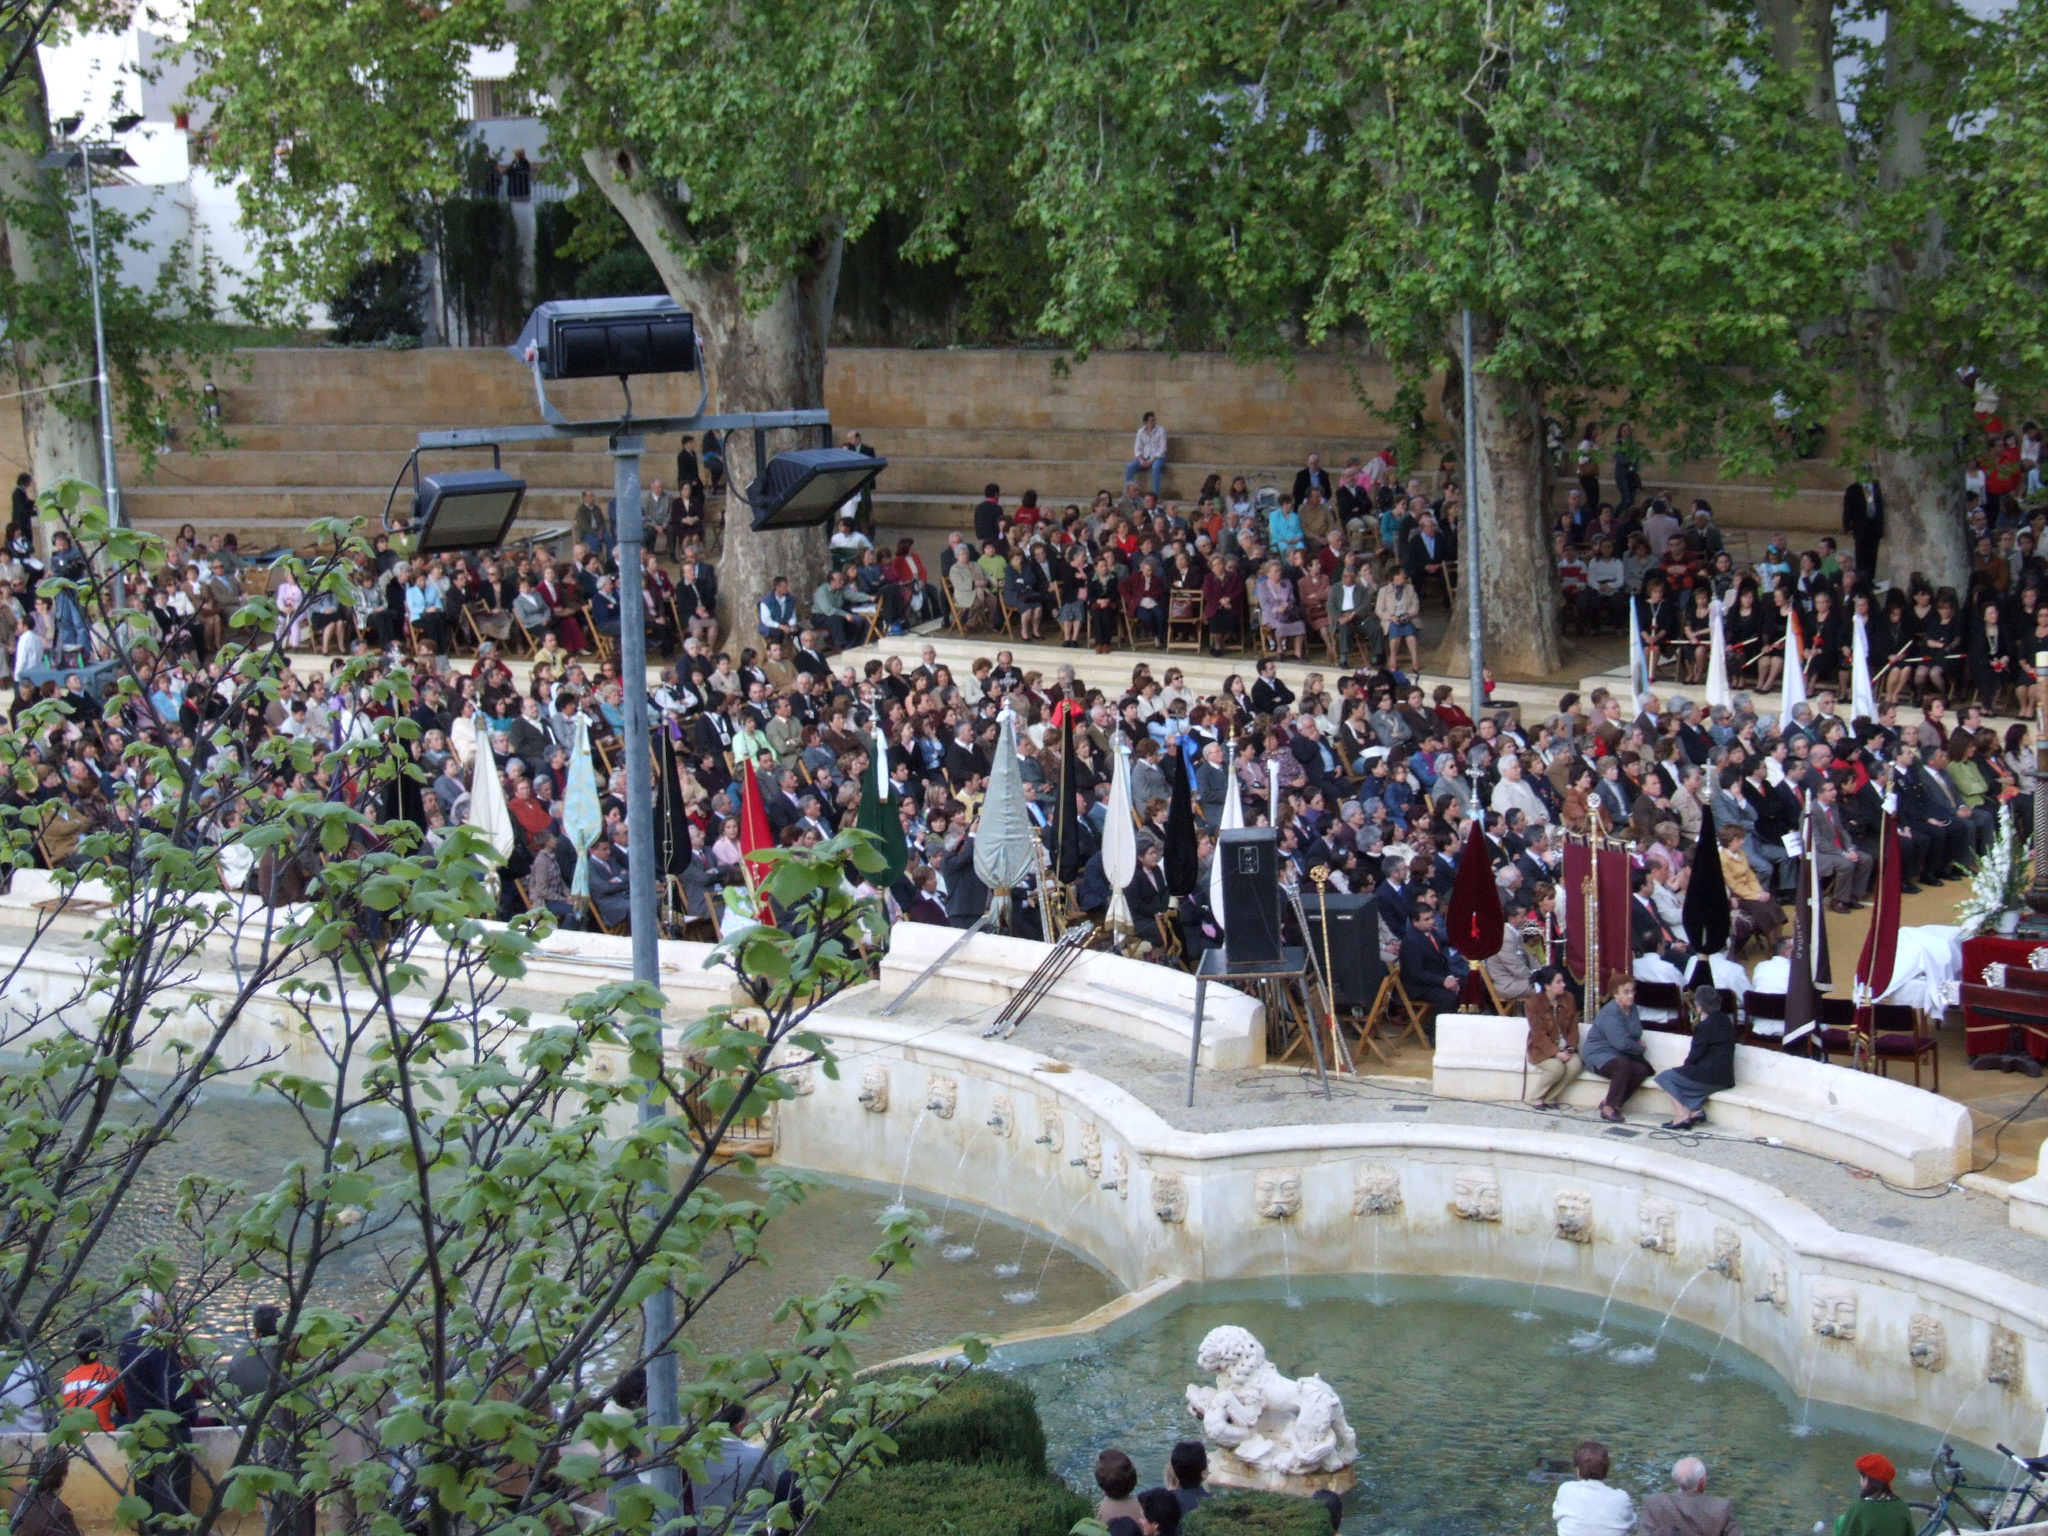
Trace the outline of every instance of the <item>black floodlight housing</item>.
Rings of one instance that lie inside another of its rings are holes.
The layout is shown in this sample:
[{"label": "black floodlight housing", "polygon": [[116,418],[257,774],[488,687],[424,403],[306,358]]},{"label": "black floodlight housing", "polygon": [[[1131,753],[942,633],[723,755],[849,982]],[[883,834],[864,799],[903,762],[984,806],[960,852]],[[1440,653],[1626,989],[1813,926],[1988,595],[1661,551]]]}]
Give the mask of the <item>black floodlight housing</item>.
[{"label": "black floodlight housing", "polygon": [[872,484],[889,461],[840,447],[786,451],[767,461],[745,496],[753,515],[752,527],[756,531],[816,526],[828,520],[840,506]]},{"label": "black floodlight housing", "polygon": [[511,350],[515,357],[534,366],[543,381],[696,372],[698,357],[693,318],[670,297],[652,296],[614,299],[549,301],[534,309]]},{"label": "black floodlight housing", "polygon": [[117,134],[124,134],[136,129],[144,120],[142,113],[129,113],[116,117],[111,124],[111,131]]},{"label": "black floodlight housing", "polygon": [[417,554],[497,548],[517,519],[527,487],[524,481],[495,468],[490,470],[455,471],[421,477],[416,491],[413,530]]}]

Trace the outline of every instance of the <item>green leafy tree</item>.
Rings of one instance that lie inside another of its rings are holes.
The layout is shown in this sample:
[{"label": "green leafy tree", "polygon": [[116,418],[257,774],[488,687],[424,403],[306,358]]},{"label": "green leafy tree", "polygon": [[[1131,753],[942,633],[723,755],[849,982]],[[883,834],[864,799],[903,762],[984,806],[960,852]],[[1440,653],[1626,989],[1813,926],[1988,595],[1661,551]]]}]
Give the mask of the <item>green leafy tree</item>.
[{"label": "green leafy tree", "polygon": [[[0,321],[7,331],[0,362],[14,383],[32,470],[41,484],[74,477],[97,485],[102,478],[96,428],[97,396],[89,382],[96,372],[80,170],[46,168],[39,163],[54,143],[38,43],[54,37],[127,26],[127,11],[92,0],[67,0],[62,4],[0,4]],[[198,407],[201,388],[212,378],[221,350],[210,268],[181,241],[166,249],[151,286],[139,288],[119,276],[123,254],[141,245],[141,221],[102,204],[98,211],[105,330],[119,436],[150,468],[162,440],[160,422],[176,417],[189,421],[195,441],[217,441],[218,433]]]},{"label": "green leafy tree", "polygon": [[[951,0],[919,0],[879,7],[839,0],[732,5],[646,0],[510,0],[502,6],[291,0],[254,9],[235,0],[199,0],[190,37],[203,69],[198,89],[214,102],[218,165],[243,177],[244,215],[269,245],[278,284],[313,292],[332,284],[334,264],[416,243],[416,205],[449,191],[459,159],[458,85],[472,45],[512,45],[520,62],[517,82],[550,132],[550,155],[615,206],[673,298],[693,312],[708,353],[716,404],[725,410],[794,409],[823,404],[825,353],[844,247],[892,200],[920,214],[913,243],[949,255],[955,216],[1004,152],[1009,83],[980,52],[951,45]],[[727,536],[719,557],[727,625],[743,622],[773,574],[786,574],[804,595],[825,570],[823,541],[804,533]],[[744,488],[755,472],[751,439],[742,433],[728,445],[729,481]]]},{"label": "green leafy tree", "polygon": [[[646,984],[609,984],[563,1003],[522,988],[526,960],[552,920],[495,921],[497,858],[474,828],[457,827],[435,848],[406,807],[420,789],[412,677],[352,663],[335,680],[356,721],[340,748],[248,727],[281,692],[281,624],[268,598],[240,607],[197,740],[161,717],[161,638],[109,595],[161,557],[160,541],[118,529],[70,483],[48,501],[90,554],[43,589],[80,607],[118,664],[122,751],[104,792],[49,799],[43,746],[65,726],[64,705],[39,704],[1,744],[0,852],[14,872],[42,864],[82,905],[40,912],[6,949],[0,1049],[22,1064],[0,1078],[0,1303],[12,1382],[27,1359],[54,1443],[121,1488],[91,1412],[59,1405],[54,1365],[82,1326],[107,1323],[140,1288],[166,1298],[142,1324],[146,1341],[182,1348],[197,1310],[226,1293],[274,1301],[284,1318],[252,1388],[218,1404],[229,1424],[222,1476],[195,1481],[189,1515],[152,1527],[207,1532],[260,1508],[283,1527],[315,1508],[353,1529],[428,1536],[583,1527],[644,1532],[677,1514],[639,1473],[677,1467],[703,1487],[737,1403],[818,1503],[892,1447],[890,1429],[948,1376],[857,1380],[852,1334],[884,1305],[911,1250],[908,1216],[882,1230],[868,1272],[786,1300],[745,1350],[706,1343],[701,1320],[733,1278],[760,1262],[764,1232],[805,1196],[801,1177],[769,1169],[757,1193],[715,1180],[738,1128],[790,1096],[790,1070],[837,1070],[810,1014],[868,969],[854,947],[882,921],[847,876],[880,864],[859,834],[775,859],[764,881],[785,926],[745,928],[718,955],[744,1004],[677,1020]],[[250,1185],[205,1169],[185,1175],[154,1240],[123,1245],[116,1234],[153,1224],[135,1209],[144,1175],[187,1133],[202,1097],[237,1085],[266,1097],[304,1127],[305,1154]],[[689,1359],[680,1424],[651,1426],[614,1384],[666,1351]],[[153,1414],[114,1437],[128,1469],[171,1472],[191,1451],[173,1414]],[[351,527],[323,522],[308,532],[328,553],[287,567],[307,592],[342,591],[364,543]],[[364,1266],[389,1282],[372,1306],[340,1305],[343,1276]],[[679,1297],[672,1332],[650,1337],[638,1309],[661,1286]],[[788,1517],[788,1508],[713,1510],[699,1499],[700,1530]]]},{"label": "green leafy tree", "polygon": [[[1371,348],[1393,364],[1414,406],[1422,383],[1454,365],[1465,310],[1474,315],[1477,447],[1487,657],[1510,671],[1547,674],[1562,660],[1554,570],[1548,548],[1546,419],[1599,405],[1684,453],[1710,447],[1760,461],[1775,455],[1768,399],[1775,384],[1801,405],[1820,394],[1822,370],[1800,350],[1801,326],[1824,296],[1833,260],[1825,175],[1813,171],[1807,134],[1786,107],[1759,31],[1691,0],[1565,8],[1530,0],[1375,0],[1342,6],[1271,0],[1248,7],[1213,3],[1123,10],[996,5],[987,25],[1024,77],[1019,161],[1028,215],[1044,227],[1056,273],[1048,326],[1082,345],[1171,320],[1159,300],[1188,275],[1217,295],[1215,341],[1246,353],[1283,356],[1304,339]],[[1445,403],[1462,417],[1455,374]]]},{"label": "green leafy tree", "polygon": [[2048,361],[2035,327],[2021,318],[2038,307],[2048,275],[2041,241],[2048,232],[2041,193],[2024,171],[2048,124],[2048,83],[2039,54],[2048,26],[2038,0],[1977,14],[1953,2],[1832,4],[1825,0],[1759,0],[1758,15],[1772,43],[1773,66],[1802,103],[1833,177],[1838,216],[1850,241],[1830,307],[1817,318],[1812,351],[1840,380],[1855,417],[1848,459],[1877,474],[1886,496],[1885,564],[1894,572],[1912,569],[1961,588],[1969,562],[1957,514],[1964,468],[1984,451],[1984,434],[1971,419],[1976,393],[1958,374],[1973,370],[1996,389],[2010,417],[2048,392]]}]

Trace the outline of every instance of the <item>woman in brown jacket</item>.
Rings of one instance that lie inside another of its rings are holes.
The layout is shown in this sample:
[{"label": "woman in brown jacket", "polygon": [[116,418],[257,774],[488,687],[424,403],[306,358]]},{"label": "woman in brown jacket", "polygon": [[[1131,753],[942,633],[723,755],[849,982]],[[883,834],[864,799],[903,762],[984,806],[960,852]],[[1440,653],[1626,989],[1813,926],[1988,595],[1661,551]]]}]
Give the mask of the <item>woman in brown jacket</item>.
[{"label": "woman in brown jacket", "polygon": [[1584,1069],[1578,1053],[1579,1037],[1578,1007],[1567,988],[1565,973],[1559,968],[1544,967],[1532,976],[1537,988],[1524,1004],[1528,1030],[1525,1098],[1543,1110],[1556,1108],[1563,1093]]}]

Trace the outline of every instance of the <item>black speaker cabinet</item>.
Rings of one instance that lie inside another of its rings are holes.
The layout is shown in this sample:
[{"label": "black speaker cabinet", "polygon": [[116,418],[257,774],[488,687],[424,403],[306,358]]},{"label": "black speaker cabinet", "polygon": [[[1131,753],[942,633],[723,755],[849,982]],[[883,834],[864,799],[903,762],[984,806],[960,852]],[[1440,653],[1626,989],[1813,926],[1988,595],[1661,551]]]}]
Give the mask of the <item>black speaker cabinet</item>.
[{"label": "black speaker cabinet", "polygon": [[1273,828],[1241,828],[1222,831],[1216,856],[1224,860],[1222,919],[1227,962],[1234,966],[1273,965],[1281,961],[1282,941],[1279,906],[1277,836]]},{"label": "black speaker cabinet", "polygon": [[[1308,946],[1316,964],[1326,968],[1339,1010],[1368,1009],[1375,999],[1385,971],[1379,953],[1377,912],[1371,895],[1334,892],[1319,898],[1312,886],[1304,885],[1300,893],[1302,910],[1308,922]],[[1329,934],[1325,948],[1323,903],[1327,902]]]}]

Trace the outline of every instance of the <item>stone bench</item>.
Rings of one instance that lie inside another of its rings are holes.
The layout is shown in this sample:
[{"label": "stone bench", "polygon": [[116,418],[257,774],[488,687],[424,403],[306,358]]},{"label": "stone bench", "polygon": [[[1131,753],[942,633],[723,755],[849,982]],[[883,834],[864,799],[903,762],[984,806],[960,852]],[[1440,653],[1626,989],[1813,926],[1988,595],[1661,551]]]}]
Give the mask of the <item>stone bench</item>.
[{"label": "stone bench", "polygon": [[[1192,1034],[1194,978],[1186,973],[1104,952],[1088,951],[1078,958],[1037,1006],[1033,1014],[1083,1024],[1169,1052],[1185,1063]],[[938,999],[990,1007],[990,1019],[1020,988],[1052,950],[1050,945],[1032,940],[977,933],[917,990],[916,1000]],[[1227,985],[1207,988],[1200,1066],[1213,1071],[1253,1067],[1265,1061],[1264,1006]],[[878,1007],[896,997],[963,936],[957,928],[909,922],[894,925],[880,975]]]},{"label": "stone bench", "polygon": [[2043,1143],[2037,1173],[2033,1177],[2011,1184],[2009,1191],[2008,1214],[2009,1224],[2016,1229],[2048,1240],[2048,1143]]},{"label": "stone bench", "polygon": [[[1971,1157],[1971,1121],[1964,1105],[1879,1076],[1749,1046],[1737,1046],[1736,1087],[1714,1094],[1708,1109],[1711,1129],[1738,1137],[1767,1138],[1869,1170],[1894,1183],[1917,1188],[1945,1183],[1969,1168]],[[1434,1091],[1447,1097],[1480,1101],[1520,1101],[1524,1095],[1527,1024],[1519,1019],[1463,1014],[1440,1015],[1433,1076]],[[1647,1055],[1658,1072],[1682,1064],[1690,1046],[1687,1036],[1646,1030]],[[1594,1108],[1605,1096],[1605,1080],[1588,1071],[1566,1091],[1566,1101],[1576,1107]],[[1656,1108],[1665,1119],[1669,1101],[1649,1082],[1631,1100],[1632,1109]],[[2048,1179],[2044,1181],[2044,1215],[2048,1215]]]}]

